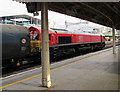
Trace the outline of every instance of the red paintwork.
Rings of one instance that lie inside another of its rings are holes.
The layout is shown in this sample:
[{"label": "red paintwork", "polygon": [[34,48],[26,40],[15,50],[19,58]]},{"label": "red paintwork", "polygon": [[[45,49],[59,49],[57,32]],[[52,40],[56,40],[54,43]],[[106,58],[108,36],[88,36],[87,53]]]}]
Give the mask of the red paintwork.
[{"label": "red paintwork", "polygon": [[[102,34],[102,38],[101,40],[101,35],[99,34],[100,35],[90,34],[78,34],[64,33],[55,33],[51,31],[48,31],[50,36],[49,45],[58,45],[58,36],[71,36],[72,40],[72,43],[88,43],[99,42],[103,41],[101,42],[105,42],[104,36]],[[41,29],[38,27],[30,27],[29,30],[33,30],[29,33],[31,34],[36,33],[40,33],[39,39],[41,42],[41,36],[42,38],[41,33]],[[33,32],[34,31],[36,32]]]}]

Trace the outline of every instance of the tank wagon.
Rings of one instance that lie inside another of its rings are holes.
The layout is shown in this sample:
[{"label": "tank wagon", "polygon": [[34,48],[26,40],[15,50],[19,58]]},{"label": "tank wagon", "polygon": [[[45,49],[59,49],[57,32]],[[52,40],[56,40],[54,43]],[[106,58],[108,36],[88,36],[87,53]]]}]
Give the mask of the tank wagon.
[{"label": "tank wagon", "polygon": [[5,67],[8,65],[15,65],[19,66],[21,61],[23,61],[23,58],[29,55],[31,50],[30,45],[30,39],[29,32],[25,27],[9,24],[0,24],[1,27],[2,25],[2,59],[3,63],[2,61],[2,66]]}]

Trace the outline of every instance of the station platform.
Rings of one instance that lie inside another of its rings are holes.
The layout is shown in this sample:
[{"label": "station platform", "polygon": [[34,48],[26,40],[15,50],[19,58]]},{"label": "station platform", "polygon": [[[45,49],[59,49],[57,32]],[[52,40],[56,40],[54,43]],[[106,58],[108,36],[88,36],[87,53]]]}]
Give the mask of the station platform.
[{"label": "station platform", "polygon": [[95,52],[94,52],[79,56],[76,57],[51,64],[51,75],[52,87],[50,88],[45,88],[41,86],[41,67],[35,68],[35,69],[24,72],[6,77],[2,79],[2,90],[119,90],[119,80],[118,75],[119,77],[118,68],[118,58],[120,54],[119,53],[118,54],[119,50],[117,46],[117,50],[116,54],[112,54],[112,48],[107,49]]}]

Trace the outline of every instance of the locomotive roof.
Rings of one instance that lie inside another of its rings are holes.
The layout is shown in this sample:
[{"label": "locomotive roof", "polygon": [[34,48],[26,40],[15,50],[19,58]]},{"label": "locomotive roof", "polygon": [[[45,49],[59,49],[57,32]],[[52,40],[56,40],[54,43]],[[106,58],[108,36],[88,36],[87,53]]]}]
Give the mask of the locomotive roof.
[{"label": "locomotive roof", "polygon": [[[28,30],[33,29],[34,29],[40,32],[41,34],[41,27],[36,27],[32,26],[28,28],[30,29]],[[53,33],[53,32],[49,30],[49,33]]]},{"label": "locomotive roof", "polygon": [[[77,34],[90,35],[104,35],[102,33],[98,34],[93,33],[89,33],[77,32],[73,32],[67,31],[69,30],[64,31],[61,29],[57,30],[57,29],[56,27],[53,31],[53,29],[49,30],[49,33],[59,33],[72,34]],[[32,29],[38,30],[41,34],[41,27],[36,27],[32,26],[28,29],[34,28]],[[61,30],[61,31],[60,32],[60,30]]]}]

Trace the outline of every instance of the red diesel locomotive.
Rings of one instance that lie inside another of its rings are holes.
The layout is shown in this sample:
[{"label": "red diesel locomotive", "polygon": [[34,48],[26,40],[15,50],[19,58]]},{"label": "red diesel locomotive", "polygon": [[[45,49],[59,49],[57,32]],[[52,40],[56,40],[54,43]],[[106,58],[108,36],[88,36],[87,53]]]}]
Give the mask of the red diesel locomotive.
[{"label": "red diesel locomotive", "polygon": [[[85,33],[71,33],[66,30],[62,29],[57,29],[53,28],[48,31],[49,33],[49,45],[51,53],[52,54],[50,55],[55,57],[66,53],[79,51],[85,49],[83,48],[88,48],[92,50],[99,49],[101,49],[105,47],[105,36],[101,34]],[[41,37],[42,39],[41,33],[41,29],[38,27],[30,27],[29,30],[30,32],[32,52],[40,52],[41,50]]]}]

